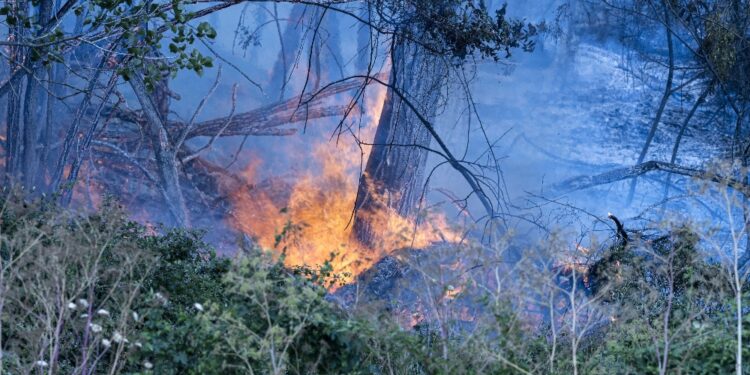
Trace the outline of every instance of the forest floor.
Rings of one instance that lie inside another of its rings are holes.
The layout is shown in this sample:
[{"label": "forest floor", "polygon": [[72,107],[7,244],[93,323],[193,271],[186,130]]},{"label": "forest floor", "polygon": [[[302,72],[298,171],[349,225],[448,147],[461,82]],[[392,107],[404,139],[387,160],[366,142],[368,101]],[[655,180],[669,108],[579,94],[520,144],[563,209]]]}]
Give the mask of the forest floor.
[{"label": "forest floor", "polygon": [[[565,51],[563,46],[553,44],[539,48],[532,54],[516,54],[513,69],[489,64],[481,65],[475,80],[474,95],[478,111],[491,138],[503,137],[498,148],[504,158],[502,165],[509,194],[520,206],[530,195],[544,195],[548,198],[560,198],[550,194],[549,187],[557,182],[576,176],[598,174],[611,169],[635,164],[651,124],[663,88],[649,84],[655,74],[663,74],[660,69],[649,68],[635,58],[625,61],[620,45],[590,42],[579,44],[574,51]],[[640,179],[634,204],[625,206],[629,180],[601,186],[565,196],[566,202],[603,218],[610,211],[633,217],[663,199],[661,183],[666,176],[654,173]],[[676,133],[695,98],[688,95],[675,95],[669,107],[680,109],[668,111],[659,127],[646,160],[669,161]],[[711,114],[698,112],[696,116],[706,129],[689,129],[681,142],[678,164],[694,166],[722,152],[714,145],[726,143],[713,138],[721,135],[710,136]],[[447,137],[460,150],[466,137],[457,132]]]}]

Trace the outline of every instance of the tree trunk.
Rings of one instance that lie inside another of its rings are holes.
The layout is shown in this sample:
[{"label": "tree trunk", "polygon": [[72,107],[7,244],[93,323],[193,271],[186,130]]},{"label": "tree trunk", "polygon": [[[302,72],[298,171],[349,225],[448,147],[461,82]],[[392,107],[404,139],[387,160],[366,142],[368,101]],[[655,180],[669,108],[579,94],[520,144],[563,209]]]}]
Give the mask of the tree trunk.
[{"label": "tree trunk", "polygon": [[[268,96],[267,102],[271,103],[284,99],[289,91],[288,87],[293,72],[300,63],[307,65],[310,75],[307,89],[313,91],[318,89],[322,82],[326,82],[331,77],[337,77],[343,75],[343,59],[340,48],[340,41],[338,33],[338,15],[334,12],[324,11],[315,7],[312,11],[308,6],[301,4],[295,4],[286,19],[280,18],[275,6],[274,10],[280,47],[280,51],[272,71],[269,85],[264,89]],[[305,51],[305,43],[309,39],[311,51]],[[282,24],[286,24],[284,31],[280,30]]]},{"label": "tree trunk", "polygon": [[186,227],[190,226],[183,194],[180,186],[178,161],[176,156],[177,150],[173,147],[166,129],[165,120],[159,112],[158,105],[148,93],[143,78],[135,73],[130,79],[130,84],[140,103],[145,117],[148,123],[148,134],[151,139],[160,180],[162,194],[177,226]]},{"label": "tree trunk", "polygon": [[[38,89],[41,87],[37,79],[42,78],[35,74],[28,76],[27,81],[24,103],[23,120],[23,133],[22,135],[23,149],[20,175],[23,175],[23,185],[28,194],[32,193],[35,187],[35,181],[37,162],[37,153],[36,147],[38,143],[38,129],[37,122],[40,118],[38,111]],[[33,69],[34,73],[38,72],[35,66]]]},{"label": "tree trunk", "polygon": [[427,128],[418,120],[416,116],[393,91],[393,87],[405,94],[423,115],[431,121],[435,116],[441,89],[446,79],[446,71],[441,61],[414,44],[403,40],[395,40],[391,56],[392,68],[390,84],[370,155],[360,182],[355,207],[355,214],[353,228],[354,235],[359,242],[370,248],[374,246],[378,233],[373,221],[373,214],[385,210],[392,210],[404,217],[413,217],[417,208],[422,190],[423,176],[427,158],[426,147],[430,146],[431,136]]},{"label": "tree trunk", "polygon": [[[23,104],[25,75],[13,73],[25,70],[21,67],[26,63],[25,49],[18,46],[8,46],[8,56],[10,74],[6,118],[6,158],[5,162],[6,176],[13,183],[19,183],[22,159],[23,133],[22,122]],[[26,13],[27,1],[9,1],[8,4],[11,9],[11,14],[19,18]],[[9,28],[8,40],[22,40],[24,29],[20,24]]]},{"label": "tree trunk", "polygon": [[[644,145],[637,160],[636,165],[643,163],[653,140],[667,103],[672,93],[672,89],[675,66],[674,50],[673,45],[673,33],[670,22],[671,18],[669,6],[665,0],[663,1],[664,11],[664,24],[666,35],[668,54],[668,73],[667,80],[664,91],[648,134]],[[631,204],[634,197],[637,181],[637,177],[632,180],[627,198],[627,205]]]},{"label": "tree trunk", "polygon": [[51,173],[53,164],[50,157],[52,149],[53,134],[58,122],[52,120],[56,111],[56,107],[55,84],[53,83],[57,77],[55,67],[51,66],[47,68],[46,76],[48,77],[48,82],[45,84],[46,88],[44,103],[44,116],[45,120],[43,129],[40,135],[40,139],[41,149],[39,159],[40,161],[36,184],[43,193],[49,193],[51,186],[48,186],[48,177]]},{"label": "tree trunk", "polygon": [[[369,72],[372,62],[373,64],[372,57],[371,28],[368,24],[358,25],[357,34],[357,45],[356,66],[356,70],[358,73]],[[362,8],[359,14],[359,17],[367,22],[371,22],[369,5]]]},{"label": "tree trunk", "polygon": [[[6,158],[5,162],[6,172],[6,176],[11,182],[15,183],[17,178],[18,165],[21,152],[20,133],[21,135],[20,117],[22,98],[23,79],[17,79],[18,84],[9,90],[8,95],[6,118]],[[16,68],[12,65],[12,69]]]},{"label": "tree trunk", "polygon": [[[39,144],[40,125],[44,116],[43,111],[39,111],[45,95],[45,89],[42,82],[47,80],[47,70],[43,65],[41,61],[31,61],[28,65],[30,66],[32,74],[28,76],[24,106],[23,149],[23,160],[22,165],[23,183],[29,193],[33,193],[37,189],[38,173],[38,167],[42,164],[39,159],[40,155],[37,148]],[[50,19],[53,8],[52,0],[42,0],[38,6],[38,22],[44,26]],[[40,56],[43,51],[39,51]]]}]

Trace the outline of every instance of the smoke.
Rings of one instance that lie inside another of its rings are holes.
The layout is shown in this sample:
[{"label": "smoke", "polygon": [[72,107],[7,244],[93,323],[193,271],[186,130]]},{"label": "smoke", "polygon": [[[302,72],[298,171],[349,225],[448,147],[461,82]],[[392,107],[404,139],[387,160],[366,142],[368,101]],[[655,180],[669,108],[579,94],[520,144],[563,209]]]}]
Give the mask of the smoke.
[{"label": "smoke", "polygon": [[[645,129],[651,100],[659,89],[633,79],[623,67],[623,46],[615,40],[582,37],[570,23],[556,24],[561,7],[572,4],[564,1],[509,2],[509,15],[563,29],[561,34],[547,33],[540,37],[533,53],[516,52],[506,63],[483,61],[463,72],[471,97],[458,81],[446,90],[446,101],[437,121],[438,130],[453,152],[467,160],[485,161],[490,147],[501,169],[486,171],[499,184],[487,188],[498,198],[498,211],[504,215],[504,228],[527,233],[531,239],[544,234],[538,227],[550,229],[566,228],[576,232],[604,227],[597,223],[611,211],[624,218],[634,217],[660,199],[659,180],[640,178],[636,202],[629,207],[625,203],[626,181],[563,195],[553,189],[555,183],[574,176],[597,174],[619,166],[633,165],[642,138],[635,135]],[[350,74],[362,74],[362,56],[375,52],[371,62],[375,71],[387,70],[387,40],[378,41],[372,50],[362,47],[361,23],[337,12],[327,13],[318,31],[311,29],[321,14],[297,4],[252,4],[217,13],[209,19],[220,35],[216,42],[203,48],[223,68],[218,87],[197,121],[226,116],[232,111],[231,86],[238,83],[236,113],[258,108],[282,97],[290,98]],[[351,137],[367,127],[372,118],[362,106],[343,125],[352,131],[340,132],[340,118],[319,119],[298,125],[299,133],[284,137],[220,138],[204,158],[245,179],[249,186],[271,181],[285,181],[325,174],[318,157],[322,149],[351,148]],[[451,201],[471,195],[465,180],[436,154],[429,159],[430,178],[424,207],[437,206],[446,212],[448,223],[473,222],[485,214],[478,200],[469,197],[466,208]],[[189,119],[210,88],[217,73],[217,68],[206,70],[202,77],[185,71],[169,84],[182,97],[172,101],[171,108],[176,118]],[[210,241],[232,242],[236,218],[287,208],[282,202],[264,210],[243,205],[229,207],[230,220],[217,214],[196,218],[197,227],[210,228]],[[345,161],[348,189],[355,189],[363,154],[347,152],[340,155]],[[150,221],[168,221],[155,207],[131,207],[132,212],[148,211]],[[655,154],[663,153],[670,140],[661,132],[656,139]],[[239,228],[248,233],[263,233],[266,238],[279,228]],[[331,103],[345,103],[352,98],[344,94],[331,97]],[[210,140],[206,138],[190,142],[197,149]],[[276,227],[284,224],[279,217],[267,220]],[[706,149],[687,145],[686,149],[696,154]],[[240,194],[243,190],[236,188],[226,194]],[[491,8],[500,7],[500,2],[488,2]],[[312,37],[318,38],[310,51]],[[243,209],[259,212],[236,212]]]}]

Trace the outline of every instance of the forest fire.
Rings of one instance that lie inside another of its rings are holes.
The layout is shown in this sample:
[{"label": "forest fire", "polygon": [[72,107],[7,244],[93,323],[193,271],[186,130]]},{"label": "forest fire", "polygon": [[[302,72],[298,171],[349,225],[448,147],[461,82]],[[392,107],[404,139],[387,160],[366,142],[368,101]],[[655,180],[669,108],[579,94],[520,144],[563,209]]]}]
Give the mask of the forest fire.
[{"label": "forest fire", "polygon": [[[317,266],[329,260],[335,272],[344,274],[344,279],[348,281],[392,251],[400,248],[409,247],[421,248],[438,241],[455,241],[459,236],[449,229],[445,219],[442,215],[429,213],[421,218],[418,223],[387,208],[364,214],[378,232],[378,248],[369,248],[359,243],[352,234],[352,218],[362,161],[366,161],[370,150],[369,146],[356,143],[350,136],[337,142],[322,142],[316,145],[312,157],[318,170],[304,172],[289,183],[262,183],[258,173],[263,161],[258,158],[245,169],[243,176],[250,188],[239,189],[230,194],[235,210],[231,225],[256,239],[263,248],[274,249],[278,254],[285,253],[285,263],[290,266]],[[366,143],[373,138],[386,97],[386,90],[383,86],[373,89],[374,93],[366,103],[365,123],[359,137]],[[385,201],[388,197],[375,197]]]},{"label": "forest fire", "polygon": [[750,179],[750,0],[530,0],[186,1],[15,1],[0,3],[0,51],[0,174],[0,374],[192,374],[465,374],[750,373]]}]

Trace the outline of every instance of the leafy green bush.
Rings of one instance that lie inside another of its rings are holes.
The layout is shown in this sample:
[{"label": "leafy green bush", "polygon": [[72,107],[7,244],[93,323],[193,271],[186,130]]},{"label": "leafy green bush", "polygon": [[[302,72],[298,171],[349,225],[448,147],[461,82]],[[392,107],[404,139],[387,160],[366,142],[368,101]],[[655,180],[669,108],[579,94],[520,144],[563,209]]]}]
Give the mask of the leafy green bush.
[{"label": "leafy green bush", "polygon": [[[181,291],[154,303],[144,316],[144,351],[139,355],[154,364],[155,373],[311,373],[315,372],[340,373],[354,370],[362,360],[355,341],[348,332],[353,328],[324,298],[326,290],[284,267],[265,253],[255,251],[236,258],[231,263],[222,259],[221,273],[212,268],[210,281],[199,286],[205,293],[196,293],[190,290],[190,278],[173,280],[172,291]],[[193,263],[193,267],[173,272],[178,275],[206,265]]]}]

